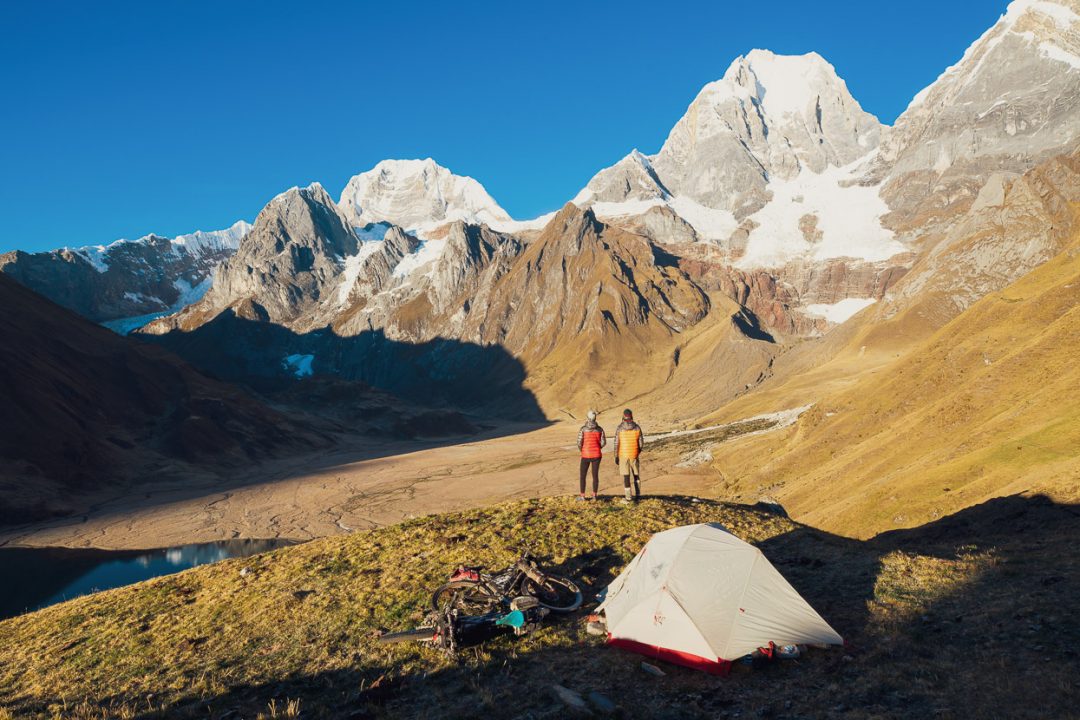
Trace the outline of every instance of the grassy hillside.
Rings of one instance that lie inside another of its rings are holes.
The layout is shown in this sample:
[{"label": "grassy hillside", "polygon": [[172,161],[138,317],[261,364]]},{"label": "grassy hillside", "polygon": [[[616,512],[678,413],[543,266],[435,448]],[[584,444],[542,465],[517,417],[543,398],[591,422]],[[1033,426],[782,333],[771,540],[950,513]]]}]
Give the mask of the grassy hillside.
[{"label": "grassy hillside", "polygon": [[[232,560],[54,606],[0,623],[0,718],[20,718],[491,717],[561,717],[565,713],[551,691],[552,683],[609,697],[625,717],[1064,717],[1077,713],[1073,687],[1076,665],[1077,555],[1067,528],[1075,528],[1075,510],[1042,500],[1002,500],[915,532],[902,532],[867,543],[828,535],[750,508],[682,498],[654,498],[629,508],[613,502],[582,504],[559,498],[421,519],[389,528],[329,538],[251,558]],[[576,576],[594,590],[606,585],[654,531],[700,521],[717,521],[758,546],[853,646],[847,650],[817,651],[800,660],[722,679],[666,665],[662,679],[641,672],[640,657],[605,647],[584,632],[582,616],[552,622],[539,633],[517,640],[506,638],[469,650],[456,662],[424,646],[378,646],[376,630],[409,628],[420,619],[428,594],[458,562],[503,566],[523,547],[547,557],[550,568]]]},{"label": "grassy hillside", "polygon": [[1042,492],[1066,499],[1080,498],[1080,406],[1071,400],[1080,378],[1076,355],[1080,333],[1080,251],[1076,245],[999,292],[991,293],[898,359],[834,385],[813,398],[817,405],[792,430],[723,445],[713,454],[729,493],[754,496],[764,491],[779,498],[792,513],[805,522],[855,536],[866,536],[892,527],[913,527],[995,496],[1024,492]]}]

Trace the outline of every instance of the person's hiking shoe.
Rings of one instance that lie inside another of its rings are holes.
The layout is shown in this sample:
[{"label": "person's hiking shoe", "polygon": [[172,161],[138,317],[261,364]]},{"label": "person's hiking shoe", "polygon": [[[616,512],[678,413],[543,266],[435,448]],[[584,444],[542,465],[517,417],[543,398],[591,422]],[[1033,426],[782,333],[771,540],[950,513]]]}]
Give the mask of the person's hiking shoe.
[{"label": "person's hiking shoe", "polygon": [[584,501],[586,500],[586,496],[584,494],[580,494],[577,498],[578,501]]},{"label": "person's hiking shoe", "polygon": [[624,505],[628,505],[632,503],[633,501],[628,497],[623,497],[620,502]]},{"label": "person's hiking shoe", "polygon": [[597,493],[593,493],[591,497],[591,500],[596,501],[598,500],[598,495]]}]

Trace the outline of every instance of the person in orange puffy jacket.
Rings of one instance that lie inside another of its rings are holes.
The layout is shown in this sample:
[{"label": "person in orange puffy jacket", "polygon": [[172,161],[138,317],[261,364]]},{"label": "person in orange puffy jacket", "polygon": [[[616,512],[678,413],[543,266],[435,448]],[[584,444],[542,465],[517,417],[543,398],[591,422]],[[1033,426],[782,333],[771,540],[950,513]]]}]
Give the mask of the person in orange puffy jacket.
[{"label": "person in orange puffy jacket", "polygon": [[579,500],[586,500],[586,476],[591,467],[592,479],[592,499],[597,500],[599,467],[602,456],[602,450],[606,445],[607,440],[605,432],[596,422],[597,413],[590,409],[587,414],[587,421],[579,431],[577,444],[581,453],[579,487]]},{"label": "person in orange puffy jacket", "polygon": [[[633,412],[629,409],[624,409],[623,418],[616,431],[614,449],[615,461],[623,478],[624,486],[624,502],[636,501],[640,496],[640,468],[639,457],[643,447],[643,433],[640,427],[633,419]],[[631,488],[631,476],[633,480],[633,492]]]}]

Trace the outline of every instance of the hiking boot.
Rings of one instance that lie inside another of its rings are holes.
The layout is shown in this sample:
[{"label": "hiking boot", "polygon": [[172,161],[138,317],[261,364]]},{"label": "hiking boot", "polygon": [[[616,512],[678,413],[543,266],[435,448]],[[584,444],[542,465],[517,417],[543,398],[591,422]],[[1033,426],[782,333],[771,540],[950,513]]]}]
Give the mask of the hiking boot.
[{"label": "hiking boot", "polygon": [[592,502],[593,501],[597,501],[598,499],[598,495],[597,493],[593,493],[591,497]]},{"label": "hiking boot", "polygon": [[627,497],[623,497],[620,502],[624,505],[628,505],[632,503],[633,502],[631,498]]},{"label": "hiking boot", "polygon": [[579,501],[584,501],[586,500],[586,496],[583,494],[582,494],[577,497],[578,502]]}]

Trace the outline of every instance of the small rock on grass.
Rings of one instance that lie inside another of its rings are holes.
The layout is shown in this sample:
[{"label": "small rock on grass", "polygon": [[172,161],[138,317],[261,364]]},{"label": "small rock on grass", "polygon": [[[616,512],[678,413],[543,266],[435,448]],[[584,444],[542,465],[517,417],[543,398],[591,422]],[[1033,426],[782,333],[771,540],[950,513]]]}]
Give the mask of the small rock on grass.
[{"label": "small rock on grass", "polygon": [[607,715],[614,714],[616,710],[615,704],[605,696],[598,692],[592,690],[587,697],[589,703],[601,713]]},{"label": "small rock on grass", "polygon": [[586,702],[579,693],[563,686],[553,683],[552,688],[557,698],[566,706],[575,713],[581,715],[592,715]]},{"label": "small rock on grass", "polygon": [[661,668],[646,662],[641,662],[641,669],[650,674],[655,676],[662,677],[667,675]]}]

